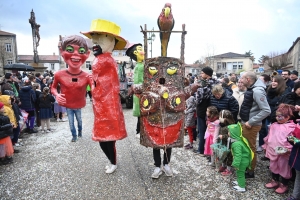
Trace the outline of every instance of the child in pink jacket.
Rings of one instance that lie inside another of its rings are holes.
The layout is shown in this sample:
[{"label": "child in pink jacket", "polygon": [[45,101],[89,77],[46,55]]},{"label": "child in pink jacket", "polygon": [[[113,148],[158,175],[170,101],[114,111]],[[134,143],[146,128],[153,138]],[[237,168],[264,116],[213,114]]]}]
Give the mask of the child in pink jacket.
[{"label": "child in pink jacket", "polygon": [[[293,146],[288,142],[286,138],[291,135],[294,130],[296,126],[292,120],[288,120],[293,116],[293,111],[294,107],[290,105],[286,104],[280,104],[276,112],[276,118],[277,122],[271,124],[268,135],[264,139],[265,143],[263,147],[266,151],[266,157],[270,159],[270,169],[272,173],[272,179],[269,183],[265,184],[266,188],[270,189],[274,188],[276,193],[281,194],[285,193],[288,189],[288,182],[292,175],[290,166],[288,164],[290,153]],[[281,177],[281,183],[279,178]]]}]

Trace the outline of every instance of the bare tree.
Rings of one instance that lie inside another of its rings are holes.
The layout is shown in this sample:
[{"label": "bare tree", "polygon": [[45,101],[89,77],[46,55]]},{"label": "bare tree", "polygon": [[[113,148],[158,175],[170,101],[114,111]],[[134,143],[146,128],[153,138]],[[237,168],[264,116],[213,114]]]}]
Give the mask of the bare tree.
[{"label": "bare tree", "polygon": [[291,59],[288,54],[287,52],[283,51],[281,52],[271,52],[268,57],[265,61],[265,64],[273,70],[275,71],[281,69],[291,63]]}]

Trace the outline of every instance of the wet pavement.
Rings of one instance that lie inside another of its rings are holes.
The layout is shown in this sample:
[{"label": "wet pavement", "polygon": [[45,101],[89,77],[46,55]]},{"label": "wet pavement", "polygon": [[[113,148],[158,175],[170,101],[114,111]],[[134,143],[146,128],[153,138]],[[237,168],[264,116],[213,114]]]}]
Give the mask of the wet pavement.
[{"label": "wet pavement", "polygon": [[[51,133],[38,133],[23,136],[23,146],[18,148],[21,152],[14,155],[14,161],[11,165],[0,166],[0,199],[117,199],[231,199],[285,199],[289,194],[281,195],[275,194],[273,190],[264,189],[264,184],[272,178],[267,168],[268,162],[258,161],[255,179],[247,180],[246,193],[235,192],[232,188],[231,181],[235,180],[235,175],[224,177],[207,165],[207,159],[196,155],[190,150],[185,150],[181,148],[174,148],[172,152],[171,165],[174,172],[174,177],[168,177],[162,174],[159,179],[152,179],[151,175],[154,169],[152,153],[152,149],[141,146],[135,135],[137,118],[132,116],[132,109],[123,109],[128,137],[116,143],[118,169],[112,174],[105,174],[105,166],[109,163],[98,143],[91,140],[91,133],[93,121],[92,103],[87,99],[87,106],[82,110],[83,128],[83,137],[73,144],[68,122],[51,122],[51,127],[56,130]],[[293,187],[290,183],[290,193]],[[184,140],[188,142],[188,135]]]}]

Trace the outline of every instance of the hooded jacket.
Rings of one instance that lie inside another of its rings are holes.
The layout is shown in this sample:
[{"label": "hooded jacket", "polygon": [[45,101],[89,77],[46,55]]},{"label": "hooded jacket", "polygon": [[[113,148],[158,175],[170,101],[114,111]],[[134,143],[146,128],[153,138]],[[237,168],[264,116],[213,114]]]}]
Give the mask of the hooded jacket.
[{"label": "hooded jacket", "polygon": [[17,127],[17,123],[16,118],[15,116],[12,108],[10,96],[6,95],[1,95],[0,98],[0,103],[1,101],[4,105],[4,115],[9,117],[10,122],[16,127]]},{"label": "hooded jacket", "polygon": [[195,117],[196,105],[195,98],[194,96],[190,96],[186,101],[186,108],[184,112],[185,114],[185,126],[188,127],[193,127],[195,126],[195,122],[196,118]]},{"label": "hooded jacket", "polygon": [[20,108],[26,110],[34,110],[35,108],[36,95],[34,91],[31,86],[26,86],[22,87],[19,93],[19,97],[21,102]]},{"label": "hooded jacket", "polygon": [[240,119],[241,117],[243,123],[248,122],[250,126],[258,126],[262,124],[262,120],[269,116],[271,112],[266,96],[265,88],[266,88],[265,84],[259,79],[257,79],[255,83],[249,88],[247,90],[244,95],[244,100],[241,106],[240,113]]},{"label": "hooded jacket", "polygon": [[230,137],[231,141],[233,138],[233,141],[231,145],[231,150],[234,160],[233,158],[232,166],[235,168],[239,168],[239,166],[244,164],[246,163],[248,164],[248,168],[250,168],[252,160],[254,155],[252,151],[249,146],[248,140],[242,136],[242,129],[240,124],[239,123],[237,124],[233,124],[228,126],[228,129],[230,133]]}]

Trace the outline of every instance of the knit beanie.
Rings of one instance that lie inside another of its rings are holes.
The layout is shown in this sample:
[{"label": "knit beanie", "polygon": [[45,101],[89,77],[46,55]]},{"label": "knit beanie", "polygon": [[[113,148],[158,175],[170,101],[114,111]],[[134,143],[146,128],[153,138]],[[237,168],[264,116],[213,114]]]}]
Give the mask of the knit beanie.
[{"label": "knit beanie", "polygon": [[5,79],[11,79],[9,78],[13,75],[10,73],[6,73],[5,75]]},{"label": "knit beanie", "polygon": [[212,77],[213,73],[213,69],[209,67],[204,67],[202,70],[205,74],[211,77]]},{"label": "knit beanie", "polygon": [[1,101],[0,103],[0,108],[1,110],[4,106],[4,105]]}]

